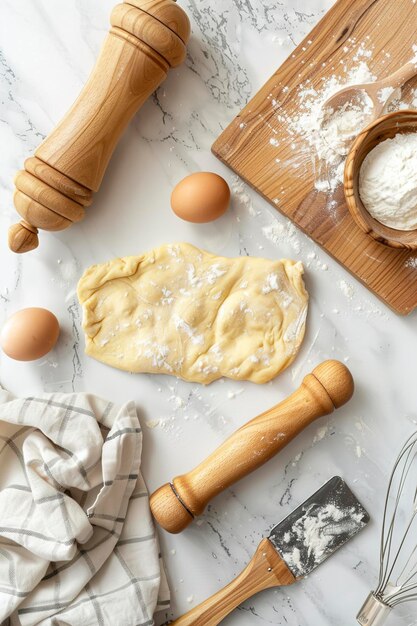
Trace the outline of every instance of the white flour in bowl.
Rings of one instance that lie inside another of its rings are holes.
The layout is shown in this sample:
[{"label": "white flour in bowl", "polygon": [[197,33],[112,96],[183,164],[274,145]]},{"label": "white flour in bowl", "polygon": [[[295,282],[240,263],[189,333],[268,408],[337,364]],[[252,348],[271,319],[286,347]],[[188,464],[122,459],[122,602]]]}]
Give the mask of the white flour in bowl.
[{"label": "white flour in bowl", "polygon": [[412,230],[417,228],[417,133],[410,132],[408,133],[398,133],[393,139],[387,139],[379,144],[367,155],[362,164],[359,177],[359,192],[363,203],[370,214],[381,223],[392,228],[402,230]]}]

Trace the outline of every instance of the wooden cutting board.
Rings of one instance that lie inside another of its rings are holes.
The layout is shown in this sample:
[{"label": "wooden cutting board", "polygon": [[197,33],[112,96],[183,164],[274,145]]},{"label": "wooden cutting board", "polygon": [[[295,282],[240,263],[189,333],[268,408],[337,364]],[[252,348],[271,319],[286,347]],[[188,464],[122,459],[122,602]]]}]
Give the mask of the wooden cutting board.
[{"label": "wooden cutting board", "polygon": [[[338,187],[329,204],[329,195],[315,190],[314,159],[304,159],[302,168],[294,168],[294,154],[307,148],[303,137],[290,136],[280,124],[276,114],[296,115],[298,102],[297,92],[299,85],[310,78],[313,87],[319,87],[323,79],[337,73],[342,64],[354,66],[352,48],[363,42],[367,50],[373,50],[371,57],[364,59],[376,77],[382,77],[397,69],[412,57],[412,46],[417,43],[417,4],[410,0],[339,0],[215,142],[212,152],[276,207],[275,199],[280,198],[278,209],[311,237],[394,310],[401,314],[409,314],[417,305],[417,253],[397,251],[377,243],[361,231],[353,221],[345,203],[342,186]],[[412,79],[406,89],[417,88],[417,80]],[[279,139],[279,146],[271,144],[271,136]]]}]

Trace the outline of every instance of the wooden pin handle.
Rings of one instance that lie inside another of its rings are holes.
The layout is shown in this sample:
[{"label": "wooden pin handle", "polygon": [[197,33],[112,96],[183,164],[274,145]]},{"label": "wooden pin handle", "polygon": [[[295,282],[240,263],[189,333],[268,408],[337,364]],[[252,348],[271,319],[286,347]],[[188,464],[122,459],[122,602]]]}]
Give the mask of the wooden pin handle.
[{"label": "wooden pin handle", "polygon": [[17,174],[15,181],[16,189],[14,200],[16,210],[23,219],[9,229],[9,247],[15,252],[23,253],[38,246],[38,229],[56,231],[64,229],[83,218],[85,207],[91,205],[93,192],[98,190],[111,156],[122,133],[135,113],[166,77],[169,68],[177,66],[184,60],[190,32],[189,20],[183,10],[172,0],[127,0],[114,8],[111,18],[111,28],[89,80],[69,112],[36,151],[35,156],[25,161],[25,169]]},{"label": "wooden pin handle", "polygon": [[250,563],[238,577],[223,589],[178,619],[173,622],[172,626],[216,626],[233,610],[240,604],[257,593],[271,587],[286,586],[295,583],[296,579],[276,551],[269,539],[263,539]]},{"label": "wooden pin handle", "polygon": [[172,533],[178,533],[191,523],[194,517],[201,514],[210,500],[227,488],[269,460],[308,425],[321,416],[329,414],[349,400],[353,393],[354,386],[352,377],[346,366],[337,361],[329,360],[321,364],[305,377],[299,389],[282,402],[250,421],[233,434],[203,462],[190,472],[180,476],[156,490],[150,498],[151,510],[158,523],[166,530]]}]

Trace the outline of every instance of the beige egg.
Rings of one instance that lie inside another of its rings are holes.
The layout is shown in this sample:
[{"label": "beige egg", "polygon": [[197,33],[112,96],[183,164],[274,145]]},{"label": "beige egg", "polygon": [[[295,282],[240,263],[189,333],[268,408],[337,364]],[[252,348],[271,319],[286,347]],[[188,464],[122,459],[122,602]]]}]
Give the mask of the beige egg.
[{"label": "beige egg", "polygon": [[13,359],[21,361],[29,361],[39,359],[48,353],[56,344],[59,334],[59,323],[54,314],[47,310],[42,308],[25,308],[12,315],[3,326],[0,337],[0,344],[4,352]]},{"label": "beige egg", "polygon": [[171,207],[175,214],[183,220],[195,223],[203,223],[212,221],[218,218],[225,213],[230,203],[230,190],[228,185],[222,177],[214,173],[208,172],[197,172],[186,177],[176,185],[172,192],[171,199]]}]

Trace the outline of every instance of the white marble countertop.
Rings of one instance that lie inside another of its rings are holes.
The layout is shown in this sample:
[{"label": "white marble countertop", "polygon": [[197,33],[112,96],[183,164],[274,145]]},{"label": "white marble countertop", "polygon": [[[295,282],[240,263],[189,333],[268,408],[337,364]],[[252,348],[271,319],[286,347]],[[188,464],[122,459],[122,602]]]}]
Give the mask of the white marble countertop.
[{"label": "white marble countertop", "polygon": [[[0,322],[22,306],[44,306],[54,311],[62,323],[62,335],[56,349],[43,361],[24,364],[0,356],[0,383],[17,394],[56,390],[88,390],[117,401],[136,400],[144,428],[143,472],[151,490],[199,462],[235,428],[288,395],[315,364],[332,357],[346,361],[358,383],[354,399],[343,409],[307,429],[273,460],[215,500],[200,521],[178,536],[159,533],[172,592],[172,614],[178,616],[217,590],[240,572],[269,528],[335,474],[343,476],[372,515],[372,524],[311,576],[293,588],[265,592],[245,603],[223,623],[233,625],[344,626],[355,623],[355,614],[376,580],[382,506],[388,471],[405,436],[413,431],[417,418],[416,356],[417,350],[416,313],[405,319],[395,315],[300,232],[276,245],[265,237],[261,228],[277,221],[285,226],[288,222],[263,200],[247,188],[209,152],[213,140],[332,4],[327,0],[180,0],[191,17],[193,33],[186,64],[172,72],[155,97],[148,101],[119,144],[102,187],[84,221],[65,232],[42,235],[41,247],[29,255],[17,256],[7,250],[6,230],[15,218],[12,203],[14,173],[66,111],[88,76],[106,31],[113,0],[2,0],[0,35]],[[285,256],[301,259],[306,267],[306,283],[312,297],[307,335],[299,356],[289,370],[265,387],[219,380],[206,388],[163,376],[131,375],[112,369],[85,357],[75,287],[81,271],[92,263],[141,252],[160,243],[184,240],[223,255],[249,254],[274,258]],[[235,191],[232,208],[223,218],[209,225],[193,225],[178,220],[168,208],[171,187],[189,172],[204,169],[223,174]],[[417,625],[415,605],[394,613],[389,624],[403,626]],[[156,428],[145,427],[150,420],[160,420]]]}]

